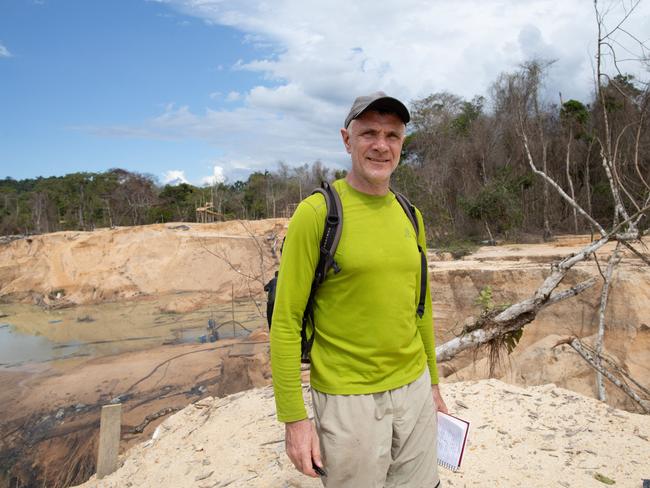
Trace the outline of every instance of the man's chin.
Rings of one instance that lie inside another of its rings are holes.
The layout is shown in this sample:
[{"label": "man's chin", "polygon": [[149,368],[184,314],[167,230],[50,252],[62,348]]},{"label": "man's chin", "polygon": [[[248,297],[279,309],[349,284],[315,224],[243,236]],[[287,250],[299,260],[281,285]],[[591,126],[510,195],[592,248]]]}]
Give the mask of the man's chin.
[{"label": "man's chin", "polygon": [[368,181],[372,183],[372,184],[376,186],[380,186],[386,184],[390,181],[391,172],[387,171],[383,171],[381,172],[376,172],[370,175],[369,176]]}]

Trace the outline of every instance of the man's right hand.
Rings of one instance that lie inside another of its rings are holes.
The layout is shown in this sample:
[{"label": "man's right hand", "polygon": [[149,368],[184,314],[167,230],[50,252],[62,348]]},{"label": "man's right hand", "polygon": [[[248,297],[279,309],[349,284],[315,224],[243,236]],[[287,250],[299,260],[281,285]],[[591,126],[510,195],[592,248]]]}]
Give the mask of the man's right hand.
[{"label": "man's right hand", "polygon": [[312,466],[312,460],[318,467],[323,468],[321,456],[319,440],[313,423],[308,419],[298,421],[285,424],[285,437],[286,451],[288,456],[298,471],[308,476],[315,477],[319,476],[314,470]]}]

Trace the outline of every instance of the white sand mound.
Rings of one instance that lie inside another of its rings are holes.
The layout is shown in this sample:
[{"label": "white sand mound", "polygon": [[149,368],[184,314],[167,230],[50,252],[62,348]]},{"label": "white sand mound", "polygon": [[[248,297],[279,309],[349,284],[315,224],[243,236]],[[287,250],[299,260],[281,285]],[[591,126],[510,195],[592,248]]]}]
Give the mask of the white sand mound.
[{"label": "white sand mound", "polygon": [[[494,380],[483,380],[445,384],[443,390],[448,406],[453,413],[471,422],[469,442],[461,470],[454,473],[441,468],[442,486],[459,487],[490,486],[508,487],[579,487],[606,486],[596,478],[613,480],[619,487],[641,487],[643,478],[650,478],[650,422],[648,417],[617,410],[597,401],[557,387],[552,384],[524,389]],[[159,426],[152,439],[130,450],[119,470],[100,481],[92,478],[83,487],[173,487],[319,487],[320,482],[297,474],[284,452],[283,427],[276,420],[272,389],[267,387],[237,394],[221,399],[206,398],[172,416]]]}]

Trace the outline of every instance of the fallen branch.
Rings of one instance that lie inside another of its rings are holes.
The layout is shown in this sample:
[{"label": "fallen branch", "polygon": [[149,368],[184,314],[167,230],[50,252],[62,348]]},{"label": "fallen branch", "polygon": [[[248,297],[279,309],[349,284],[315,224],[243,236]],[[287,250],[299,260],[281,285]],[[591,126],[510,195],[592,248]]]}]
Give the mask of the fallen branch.
[{"label": "fallen branch", "polygon": [[610,241],[615,235],[617,239],[639,239],[638,231],[635,236],[621,236],[616,233],[630,221],[647,211],[650,207],[646,205],[636,213],[618,224],[609,232],[596,241],[590,243],[577,253],[569,255],[558,263],[552,264],[551,273],[531,297],[507,308],[494,317],[480,318],[474,326],[470,326],[471,331],[436,347],[436,359],[441,362],[449,360],[462,351],[473,347],[477,347],[505,334],[518,330],[534,320],[540,309],[552,303],[571,297],[592,286],[596,281],[588,280],[575,286],[570,290],[554,296],[551,294],[564,278],[569,270],[577,263],[585,260]]},{"label": "fallen branch", "polygon": [[627,248],[640,259],[645,263],[650,266],[650,258],[646,256],[639,251],[626,241],[618,241]]},{"label": "fallen branch", "polygon": [[176,407],[168,407],[163,409],[162,409],[155,413],[146,416],[142,422],[133,428],[128,432],[132,433],[142,433],[147,426],[153,421],[159,418],[180,410],[180,408]]},{"label": "fallen branch", "polygon": [[[543,300],[527,299],[511,306],[496,316],[488,319],[480,318],[475,325],[470,327],[472,332],[464,334],[436,347],[436,356],[438,362],[450,360],[457,354],[467,349],[476,347],[486,343],[504,334],[518,330],[534,320],[538,312],[547,306],[572,297],[593,286],[597,280],[591,278],[569,289],[552,295],[548,294]],[[551,276],[545,281],[540,290],[544,287]],[[556,282],[555,278],[551,282]]]},{"label": "fallen branch", "polygon": [[640,398],[637,393],[633,391],[630,387],[605,368],[602,364],[602,356],[598,355],[594,350],[584,344],[578,339],[574,337],[569,337],[558,342],[554,347],[564,344],[568,344],[593,368],[604,376],[639,405],[645,414],[650,414],[650,401]]},{"label": "fallen branch", "polygon": [[627,373],[624,369],[619,366],[611,359],[605,355],[601,356],[601,360],[608,364],[610,368],[614,370],[618,374],[619,374],[632,383],[647,396],[650,398],[650,390],[642,385]]}]

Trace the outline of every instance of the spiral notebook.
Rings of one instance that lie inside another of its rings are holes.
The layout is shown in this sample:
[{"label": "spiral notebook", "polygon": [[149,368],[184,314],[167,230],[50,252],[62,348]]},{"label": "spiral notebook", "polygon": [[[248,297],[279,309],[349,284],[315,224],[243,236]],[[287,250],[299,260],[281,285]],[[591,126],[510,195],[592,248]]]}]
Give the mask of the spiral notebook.
[{"label": "spiral notebook", "polygon": [[467,440],[470,425],[468,421],[437,411],[438,419],[437,451],[438,465],[442,466],[453,471],[457,471],[460,466]]}]

